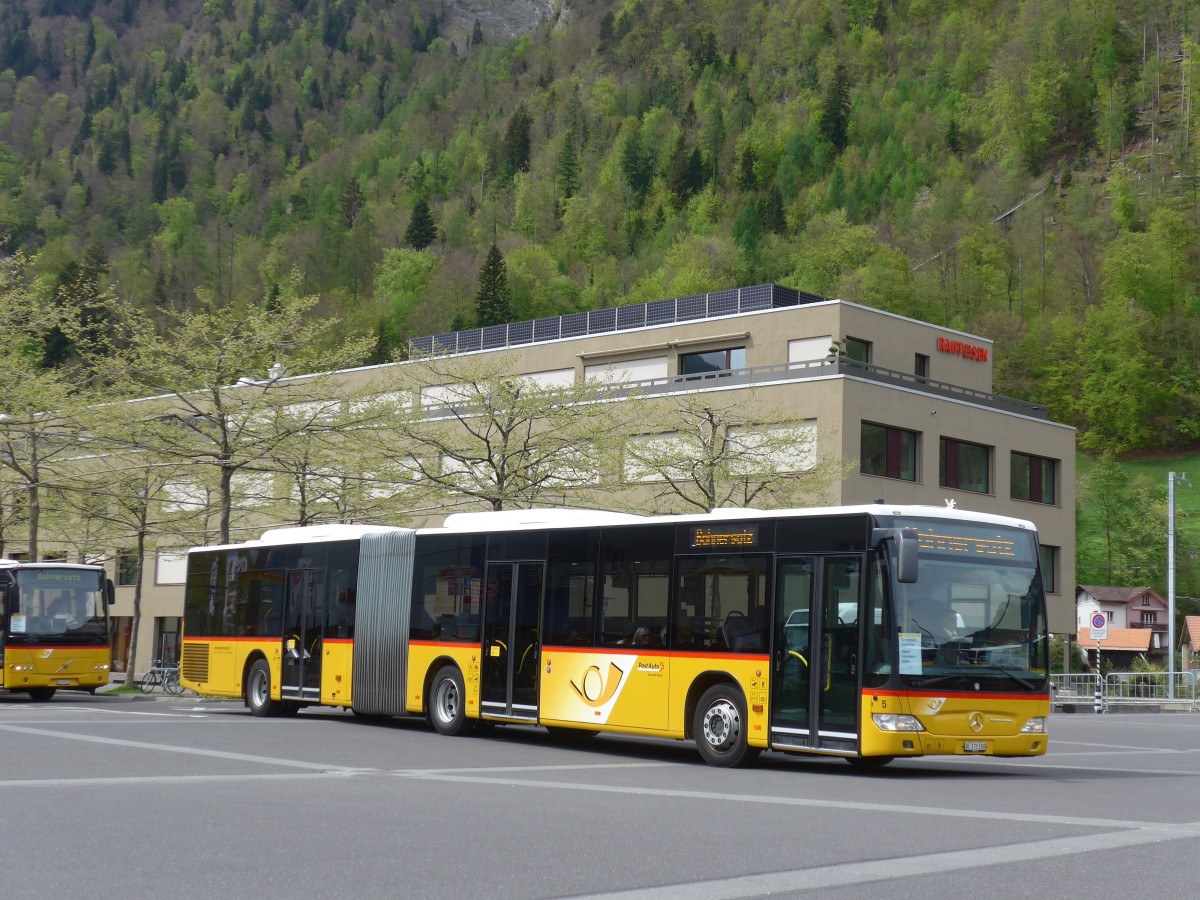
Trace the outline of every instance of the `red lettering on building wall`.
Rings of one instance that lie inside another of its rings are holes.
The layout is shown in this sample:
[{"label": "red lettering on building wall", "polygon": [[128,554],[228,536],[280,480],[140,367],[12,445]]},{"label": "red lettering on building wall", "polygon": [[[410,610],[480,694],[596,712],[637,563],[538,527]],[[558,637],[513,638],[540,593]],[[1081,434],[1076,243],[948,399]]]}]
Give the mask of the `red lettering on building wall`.
[{"label": "red lettering on building wall", "polygon": [[963,358],[982,362],[988,361],[989,351],[986,347],[964,343],[964,342],[943,337],[937,337],[937,348],[941,352],[962,356]]}]

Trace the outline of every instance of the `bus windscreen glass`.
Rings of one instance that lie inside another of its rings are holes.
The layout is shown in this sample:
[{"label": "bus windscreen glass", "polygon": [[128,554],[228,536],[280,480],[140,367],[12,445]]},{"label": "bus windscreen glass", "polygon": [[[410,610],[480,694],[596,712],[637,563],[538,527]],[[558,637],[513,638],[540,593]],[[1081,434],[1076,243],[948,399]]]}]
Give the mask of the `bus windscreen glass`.
[{"label": "bus windscreen glass", "polygon": [[13,609],[9,609],[7,642],[11,646],[57,644],[102,645],[108,642],[105,598],[101,575],[95,570],[46,569],[26,568],[15,573],[19,594]]},{"label": "bus windscreen glass", "polygon": [[909,686],[968,690],[1043,691],[1047,680],[1047,639],[1045,625],[1045,599],[1039,571],[1036,533],[1018,528],[948,520],[907,518],[896,522],[900,527],[917,529],[920,551],[919,576],[916,584],[894,584],[895,615],[898,631],[898,672]]}]

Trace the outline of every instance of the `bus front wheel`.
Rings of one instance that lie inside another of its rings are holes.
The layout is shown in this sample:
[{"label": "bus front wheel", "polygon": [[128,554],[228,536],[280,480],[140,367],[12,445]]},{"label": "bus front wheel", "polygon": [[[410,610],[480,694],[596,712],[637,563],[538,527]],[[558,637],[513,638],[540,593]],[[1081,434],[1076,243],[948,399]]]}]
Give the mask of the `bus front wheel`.
[{"label": "bus front wheel", "polygon": [[462,676],[457,667],[448,664],[438,671],[433,680],[430,690],[429,719],[434,729],[441,735],[456,736],[469,733],[473,722],[466,717],[465,702],[465,689]]},{"label": "bus front wheel", "polygon": [[694,714],[693,725],[693,736],[702,757],[708,764],[719,767],[735,767],[749,764],[758,757],[760,749],[748,747],[745,703],[740,691],[723,684],[708,689],[702,696]]},{"label": "bus front wheel", "polygon": [[50,701],[56,693],[56,689],[51,687],[38,687],[36,688],[31,688],[28,692],[32,700],[40,702]]},{"label": "bus front wheel", "polygon": [[265,659],[258,659],[252,666],[247,677],[245,692],[245,702],[252,715],[259,717],[263,717],[276,715],[279,710],[279,704],[271,699],[271,676],[269,664]]}]

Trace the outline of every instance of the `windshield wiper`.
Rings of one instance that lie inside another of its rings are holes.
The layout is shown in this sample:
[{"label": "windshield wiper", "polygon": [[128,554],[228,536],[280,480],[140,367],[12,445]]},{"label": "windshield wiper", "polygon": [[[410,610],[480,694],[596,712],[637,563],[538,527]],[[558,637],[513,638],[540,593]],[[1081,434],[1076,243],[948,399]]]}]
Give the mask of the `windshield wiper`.
[{"label": "windshield wiper", "polygon": [[1030,691],[1034,691],[1038,688],[1034,683],[1023,678],[1017,674],[1013,670],[1002,668],[998,668],[993,671],[1007,676],[1017,682]]},{"label": "windshield wiper", "polygon": [[958,672],[922,678],[913,680],[912,684],[916,687],[926,687],[952,680],[968,678],[975,679],[992,675],[1003,675],[1015,681],[1031,692],[1038,689],[1034,683],[1020,676],[1010,669],[998,668],[989,668],[991,669],[967,672]]}]

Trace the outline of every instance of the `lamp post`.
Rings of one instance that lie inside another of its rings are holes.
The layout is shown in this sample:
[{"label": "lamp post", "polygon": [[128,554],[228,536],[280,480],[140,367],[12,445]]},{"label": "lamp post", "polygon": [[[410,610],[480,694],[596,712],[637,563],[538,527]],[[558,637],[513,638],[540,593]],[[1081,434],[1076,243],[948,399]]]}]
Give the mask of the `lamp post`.
[{"label": "lamp post", "polygon": [[1168,700],[1175,700],[1174,678],[1175,674],[1174,647],[1175,639],[1175,540],[1176,534],[1175,489],[1176,482],[1190,485],[1184,474],[1177,475],[1173,471],[1169,473],[1168,508],[1168,654]]}]

